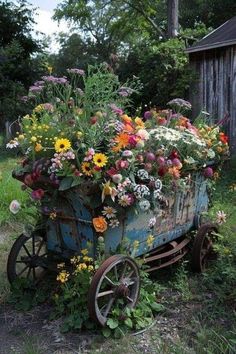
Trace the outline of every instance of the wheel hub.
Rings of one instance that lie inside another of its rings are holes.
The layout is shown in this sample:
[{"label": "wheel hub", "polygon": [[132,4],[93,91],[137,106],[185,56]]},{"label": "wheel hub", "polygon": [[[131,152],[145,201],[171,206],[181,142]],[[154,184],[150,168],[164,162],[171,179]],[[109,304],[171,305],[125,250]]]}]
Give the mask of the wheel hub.
[{"label": "wheel hub", "polygon": [[117,297],[126,297],[130,295],[130,291],[128,287],[124,284],[120,284],[116,289],[115,293]]}]

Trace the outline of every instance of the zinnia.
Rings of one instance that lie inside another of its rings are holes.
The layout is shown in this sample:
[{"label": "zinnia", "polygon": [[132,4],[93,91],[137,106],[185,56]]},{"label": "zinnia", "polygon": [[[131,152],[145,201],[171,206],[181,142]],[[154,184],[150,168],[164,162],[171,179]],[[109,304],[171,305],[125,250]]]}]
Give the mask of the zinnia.
[{"label": "zinnia", "polygon": [[107,229],[107,223],[104,217],[100,216],[96,218],[93,218],[92,223],[93,221],[93,225],[96,231],[97,232],[102,233],[106,231]]}]

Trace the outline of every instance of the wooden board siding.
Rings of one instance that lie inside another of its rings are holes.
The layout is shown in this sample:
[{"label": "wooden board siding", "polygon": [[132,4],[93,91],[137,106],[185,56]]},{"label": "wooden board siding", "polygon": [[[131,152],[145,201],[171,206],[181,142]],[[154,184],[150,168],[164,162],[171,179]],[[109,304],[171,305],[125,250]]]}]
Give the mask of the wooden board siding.
[{"label": "wooden board siding", "polygon": [[190,92],[190,101],[193,105],[193,116],[196,117],[201,110],[205,110],[211,114],[211,119],[216,122],[222,119],[226,114],[230,114],[230,119],[225,125],[226,131],[230,138],[231,150],[236,153],[236,44],[234,46],[219,48],[190,54],[190,64],[192,68],[196,73],[197,78]]}]

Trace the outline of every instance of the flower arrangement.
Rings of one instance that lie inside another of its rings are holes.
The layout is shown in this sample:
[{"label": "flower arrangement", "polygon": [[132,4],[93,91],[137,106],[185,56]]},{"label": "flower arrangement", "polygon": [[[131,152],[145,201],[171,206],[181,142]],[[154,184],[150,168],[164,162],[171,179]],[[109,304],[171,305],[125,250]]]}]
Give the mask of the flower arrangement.
[{"label": "flower arrangement", "polygon": [[[63,77],[45,76],[30,88],[28,99],[34,102],[34,108],[31,114],[24,116],[21,121],[21,130],[13,140],[6,145],[11,148],[20,146],[25,154],[25,158],[16,172],[16,176],[23,182],[25,188],[32,188],[31,198],[36,201],[42,201],[50,190],[59,191],[86,185],[97,186],[99,200],[92,224],[97,233],[102,234],[109,228],[116,228],[120,222],[120,215],[132,207],[143,212],[160,206],[164,198],[173,191],[187,186],[192,171],[201,169],[205,177],[211,179],[217,176],[213,167],[209,165],[210,161],[218,162],[228,155],[228,138],[217,125],[209,126],[204,119],[194,124],[182,114],[191,108],[191,104],[178,98],[169,102],[170,109],[162,110],[151,109],[140,116],[131,117],[126,111],[130,104],[130,95],[137,91],[137,84],[129,83],[121,86],[117,77],[104,66],[98,68],[89,67],[87,76],[81,69],[67,69],[70,79]],[[87,199],[94,196],[88,194]],[[53,210],[54,218],[57,210]]]}]

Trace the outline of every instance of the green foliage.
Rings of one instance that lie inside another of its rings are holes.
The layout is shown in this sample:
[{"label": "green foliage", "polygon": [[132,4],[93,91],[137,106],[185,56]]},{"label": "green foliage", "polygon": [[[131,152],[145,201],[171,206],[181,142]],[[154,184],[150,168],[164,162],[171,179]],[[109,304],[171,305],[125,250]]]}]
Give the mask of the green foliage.
[{"label": "green foliage", "polygon": [[0,32],[0,115],[0,127],[3,126],[5,120],[13,121],[17,119],[19,115],[26,111],[26,106],[25,108],[19,98],[25,94],[25,89],[30,83],[33,77],[39,73],[41,68],[38,59],[34,54],[40,51],[40,42],[35,40],[32,36],[32,27],[35,23],[33,19],[34,10],[26,0],[20,0],[17,5],[15,2],[5,1],[0,3],[0,21],[1,25]]},{"label": "green foliage", "polygon": [[11,291],[12,291],[8,299],[9,303],[14,305],[15,308],[20,311],[27,311],[39,304],[45,302],[45,301],[48,297],[48,286],[45,285],[40,287],[37,286],[28,279],[24,278],[19,278],[12,284]]}]

